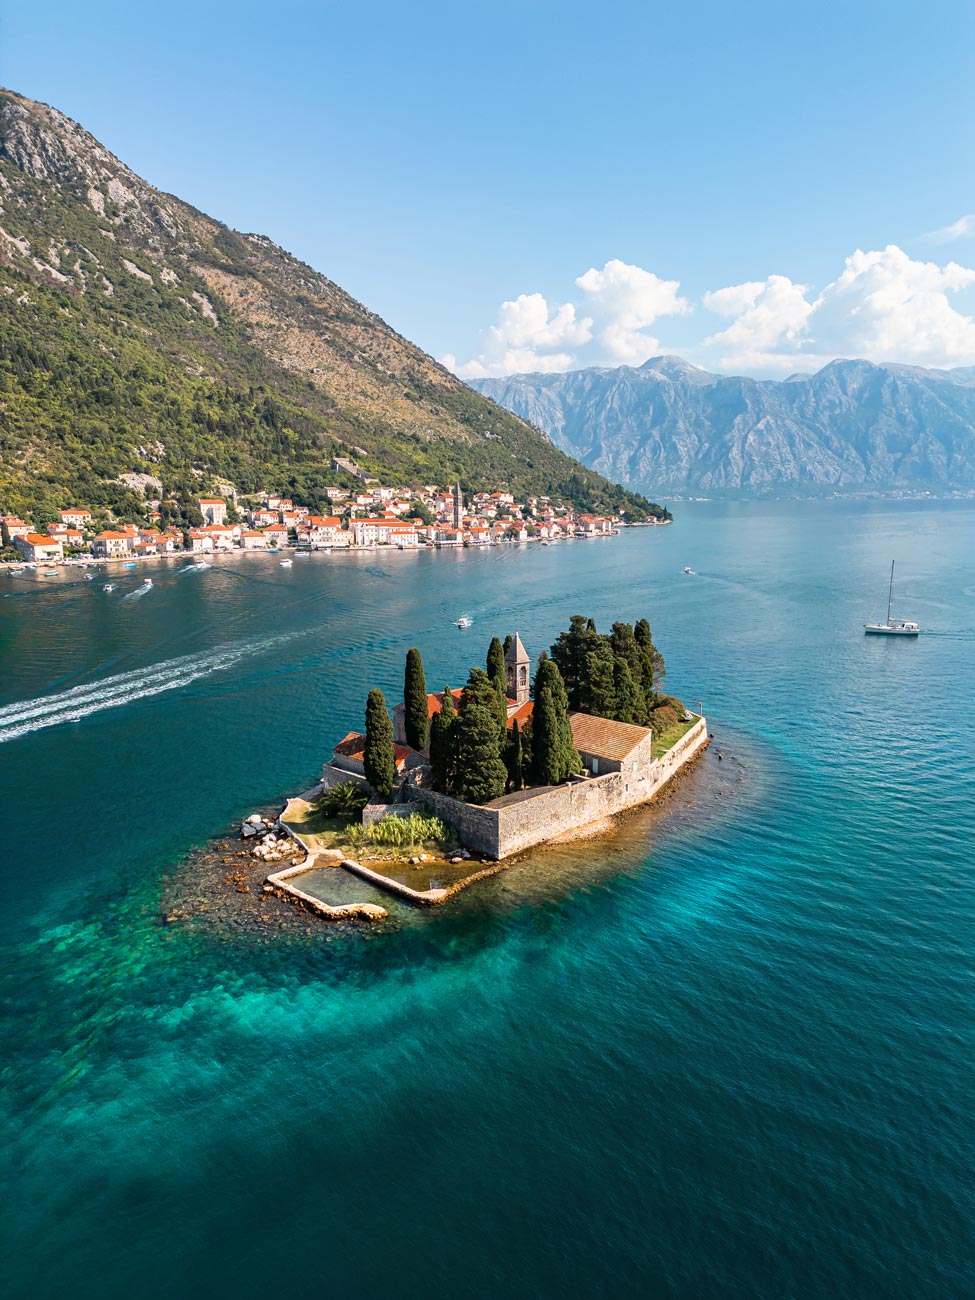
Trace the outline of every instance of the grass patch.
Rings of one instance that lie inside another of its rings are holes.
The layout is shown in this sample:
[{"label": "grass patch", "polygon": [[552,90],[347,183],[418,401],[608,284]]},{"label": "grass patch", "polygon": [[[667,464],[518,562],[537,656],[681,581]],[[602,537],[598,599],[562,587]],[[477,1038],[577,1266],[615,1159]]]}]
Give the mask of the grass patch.
[{"label": "grass patch", "polygon": [[652,747],[652,759],[659,759],[676,744],[695,726],[699,719],[695,716],[688,722],[677,722],[653,740]]}]

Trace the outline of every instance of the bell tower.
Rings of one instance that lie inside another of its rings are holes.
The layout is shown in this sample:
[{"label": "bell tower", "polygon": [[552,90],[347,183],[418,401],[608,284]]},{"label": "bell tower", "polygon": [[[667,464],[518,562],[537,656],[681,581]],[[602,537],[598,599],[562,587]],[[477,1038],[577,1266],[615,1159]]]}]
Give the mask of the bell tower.
[{"label": "bell tower", "polygon": [[505,653],[505,663],[508,698],[520,706],[529,700],[530,692],[530,659],[516,631]]}]

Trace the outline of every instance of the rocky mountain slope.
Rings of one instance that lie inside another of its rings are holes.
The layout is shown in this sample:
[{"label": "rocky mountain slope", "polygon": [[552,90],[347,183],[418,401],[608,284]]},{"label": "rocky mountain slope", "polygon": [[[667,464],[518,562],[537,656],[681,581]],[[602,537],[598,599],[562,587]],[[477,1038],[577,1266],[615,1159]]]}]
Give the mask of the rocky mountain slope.
[{"label": "rocky mountain slope", "polygon": [[38,515],[72,502],[111,506],[123,514],[140,506],[121,476],[143,474],[198,490],[225,478],[247,493],[263,488],[293,492],[312,505],[337,477],[327,469],[331,456],[350,454],[383,479],[418,483],[460,480],[471,488],[504,486],[560,496],[591,507],[646,513],[649,504],[569,460],[537,431],[478,395],[333,283],[260,235],[241,234],[144,182],[78,125],[53,109],[0,89],[0,508]]},{"label": "rocky mountain slope", "polygon": [[559,374],[533,374],[472,381],[475,388],[548,432],[559,447],[601,472],[639,489],[649,484],[666,493],[762,495],[854,491],[975,489],[975,370],[935,371],[899,365],[837,360],[813,375],[774,381],[712,375],[675,357],[656,357],[637,368],[589,369]]}]

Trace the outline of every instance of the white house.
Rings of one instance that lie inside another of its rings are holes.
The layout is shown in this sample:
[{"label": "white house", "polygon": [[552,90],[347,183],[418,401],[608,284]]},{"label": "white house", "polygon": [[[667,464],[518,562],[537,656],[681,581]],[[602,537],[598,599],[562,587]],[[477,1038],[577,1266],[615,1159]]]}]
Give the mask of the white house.
[{"label": "white house", "polygon": [[134,540],[126,533],[110,530],[105,530],[96,537],[92,544],[92,554],[97,558],[105,558],[110,559],[124,557],[130,552]]},{"label": "white house", "polygon": [[221,525],[226,521],[227,503],[223,498],[200,498],[198,504],[204,520],[211,524]]},{"label": "white house", "polygon": [[28,533],[24,536],[17,536],[13,538],[13,543],[16,548],[27,561],[32,562],[63,559],[63,543],[58,539],[47,535]]}]

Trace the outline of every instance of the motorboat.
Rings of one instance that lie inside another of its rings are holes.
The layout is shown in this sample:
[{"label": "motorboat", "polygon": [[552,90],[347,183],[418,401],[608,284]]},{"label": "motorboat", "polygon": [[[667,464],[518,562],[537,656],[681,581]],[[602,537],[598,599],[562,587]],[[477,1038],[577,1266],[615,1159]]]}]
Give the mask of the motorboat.
[{"label": "motorboat", "polygon": [[290,558],[286,558],[279,561],[280,567],[291,567],[294,561]]},{"label": "motorboat", "polygon": [[108,592],[112,592],[115,588],[115,583],[106,583],[103,587],[103,591]]},{"label": "motorboat", "polygon": [[473,624],[473,620],[468,616],[464,615],[456,620],[456,626],[461,629],[470,628]]},{"label": "motorboat", "polygon": [[89,582],[93,581],[93,575],[89,574],[85,574],[82,580]]},{"label": "motorboat", "polygon": [[683,572],[688,575],[693,574],[693,569],[689,566],[684,566]]},{"label": "motorboat", "polygon": [[917,622],[891,616],[892,591],[894,572],[894,562],[892,561],[888,594],[887,617],[883,623],[868,622],[864,627],[864,634],[872,635],[917,637],[921,631]]}]

